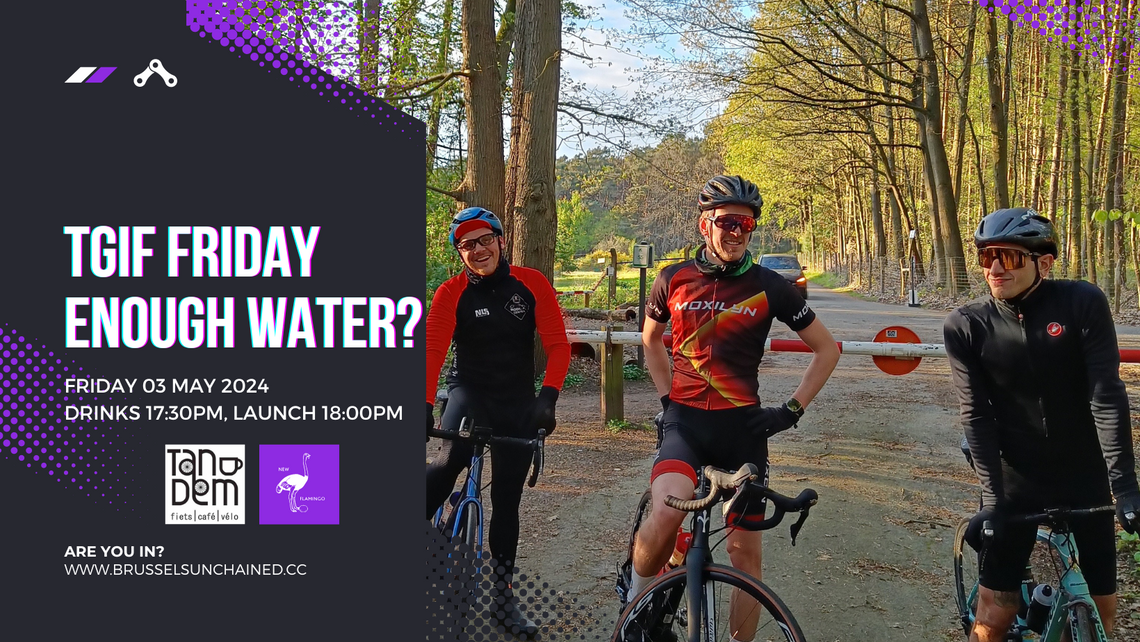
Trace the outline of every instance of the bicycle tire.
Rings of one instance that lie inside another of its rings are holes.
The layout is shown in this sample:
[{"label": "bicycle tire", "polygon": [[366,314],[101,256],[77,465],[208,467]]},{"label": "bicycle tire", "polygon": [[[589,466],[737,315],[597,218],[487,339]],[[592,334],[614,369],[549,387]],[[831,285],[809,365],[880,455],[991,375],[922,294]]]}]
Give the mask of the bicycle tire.
[{"label": "bicycle tire", "polygon": [[632,562],[635,543],[638,530],[651,510],[651,493],[648,489],[642,496],[635,511],[632,525],[629,532],[626,558],[618,570],[618,577],[616,589],[623,607],[626,601],[633,596],[627,595],[631,589],[632,579]]},{"label": "bicycle tire", "polygon": [[[708,618],[702,617],[702,639],[708,642],[720,642],[728,639],[732,632],[728,612],[732,589],[739,589],[754,601],[753,610],[749,612],[758,617],[755,640],[782,639],[788,642],[806,642],[806,637],[786,604],[765,584],[731,567],[711,563],[706,569],[705,599],[709,601],[708,590],[712,591],[711,601],[717,605],[715,620],[718,628],[710,634],[706,627]],[[663,642],[667,640],[688,640],[687,628],[688,614],[652,612],[654,606],[668,601],[668,597],[685,591],[687,568],[680,567],[655,579],[647,588],[642,597],[629,605],[618,619],[612,642]],[[666,634],[648,635],[648,631],[657,629],[663,616],[670,618]]]},{"label": "bicycle tire", "polygon": [[475,503],[468,503],[464,509],[463,520],[463,524],[460,534],[464,542],[475,551],[477,544],[478,522],[479,518],[474,507]]},{"label": "bicycle tire", "polygon": [[1072,615],[1072,622],[1076,622],[1071,631],[1073,642],[1099,642],[1105,639],[1098,636],[1095,618],[1092,613],[1088,604],[1082,603],[1077,603],[1070,607]]},{"label": "bicycle tire", "polygon": [[635,513],[634,520],[630,532],[627,554],[629,558],[632,558],[633,550],[637,533],[641,525],[652,511],[652,495],[650,490],[646,490],[642,495]]},{"label": "bicycle tire", "polygon": [[969,519],[963,519],[958,525],[955,534],[953,545],[953,564],[955,580],[955,598],[959,616],[959,621],[967,638],[970,634],[971,624],[976,607],[976,598],[971,601],[970,596],[977,584],[979,571],[977,556],[964,540],[965,534],[969,524]]}]

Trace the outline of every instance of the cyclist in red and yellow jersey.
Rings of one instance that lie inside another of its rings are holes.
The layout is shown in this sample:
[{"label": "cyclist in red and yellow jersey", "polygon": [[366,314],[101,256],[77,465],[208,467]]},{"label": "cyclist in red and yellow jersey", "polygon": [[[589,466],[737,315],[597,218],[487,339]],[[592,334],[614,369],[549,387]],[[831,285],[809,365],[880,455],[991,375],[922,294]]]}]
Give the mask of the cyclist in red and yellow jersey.
[{"label": "cyclist in red and yellow jersey", "polygon": [[[697,482],[697,471],[707,464],[733,471],[749,461],[767,471],[767,438],[794,425],[828,379],[839,359],[838,345],[793,286],[777,273],[753,263],[747,248],[762,202],[757,186],[738,176],[717,176],[708,181],[699,194],[699,229],[706,242],[694,259],[663,269],[655,280],[647,305],[643,333],[646,363],[664,403],[662,442],[651,475],[652,511],[640,528],[634,548],[630,597],[636,596],[662,568],[670,556],[684,513],[665,506],[664,497],[692,498]],[[758,395],[758,369],[773,319],[778,319],[798,334],[814,353],[801,382],[785,404],[761,407]],[[733,566],[761,578],[761,532],[731,529],[727,547]],[[756,622],[737,622],[735,612],[731,617],[735,640],[751,640]],[[672,325],[672,365],[661,338],[669,321]]]}]

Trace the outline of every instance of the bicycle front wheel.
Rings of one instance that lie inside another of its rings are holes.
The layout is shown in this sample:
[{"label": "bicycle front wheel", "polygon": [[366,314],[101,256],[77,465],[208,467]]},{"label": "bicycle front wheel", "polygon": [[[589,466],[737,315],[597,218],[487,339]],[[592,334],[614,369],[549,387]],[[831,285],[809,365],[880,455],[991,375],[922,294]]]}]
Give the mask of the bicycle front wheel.
[{"label": "bicycle front wheel", "polygon": [[969,636],[976,607],[978,581],[979,577],[978,558],[976,552],[965,543],[964,538],[969,523],[969,519],[964,519],[959,524],[956,531],[953,546],[953,565],[955,577],[955,595],[959,616],[960,623],[966,635]]},{"label": "bicycle front wheel", "polygon": [[1071,608],[1071,618],[1072,638],[1073,642],[1099,642],[1104,639],[1098,636],[1095,619],[1088,604],[1082,603],[1076,603]]},{"label": "bicycle front wheel", "polygon": [[[806,638],[790,610],[772,590],[761,582],[731,567],[713,564],[707,568],[702,601],[709,613],[697,614],[700,619],[701,639],[710,642],[721,642],[730,638],[752,639],[756,642],[806,642]],[[647,587],[641,598],[629,605],[619,618],[612,642],[671,642],[688,640],[688,625],[687,600],[676,598],[684,596],[686,584],[686,569],[681,567],[659,577]],[[755,638],[749,635],[754,630]]]}]

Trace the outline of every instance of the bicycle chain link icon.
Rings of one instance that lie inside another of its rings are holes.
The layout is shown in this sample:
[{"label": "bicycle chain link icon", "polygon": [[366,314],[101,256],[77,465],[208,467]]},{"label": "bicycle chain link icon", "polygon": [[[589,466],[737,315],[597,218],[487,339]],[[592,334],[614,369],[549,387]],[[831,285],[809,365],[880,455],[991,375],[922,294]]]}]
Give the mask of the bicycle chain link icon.
[{"label": "bicycle chain link icon", "polygon": [[177,77],[165,69],[159,59],[152,59],[144,71],[134,77],[134,84],[138,87],[143,87],[152,75],[157,74],[162,77],[165,83],[169,87],[174,87],[177,83]]}]

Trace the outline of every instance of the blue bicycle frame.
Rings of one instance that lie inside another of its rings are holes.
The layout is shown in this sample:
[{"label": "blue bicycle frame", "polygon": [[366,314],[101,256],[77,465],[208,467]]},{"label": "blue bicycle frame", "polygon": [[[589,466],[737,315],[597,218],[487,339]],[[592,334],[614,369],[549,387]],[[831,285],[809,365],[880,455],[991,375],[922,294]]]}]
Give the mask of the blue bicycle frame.
[{"label": "blue bicycle frame", "polygon": [[[1043,642],[1059,642],[1066,626],[1071,624],[1074,632],[1073,642],[1100,642],[1108,639],[1100,620],[1099,614],[1078,564],[1078,550],[1069,532],[1056,533],[1047,528],[1038,528],[1037,541],[1048,545],[1062,564],[1060,587],[1056,587],[1055,597],[1045,626],[1039,640]],[[1097,636],[1094,640],[1082,639],[1076,625],[1076,612],[1072,607],[1077,604],[1087,604]],[[1021,634],[1030,632],[1025,619],[1019,614],[1013,626]],[[1030,587],[1024,582],[1021,588],[1023,603],[1028,605],[1032,597]],[[976,582],[968,597],[968,604],[976,604],[979,588]],[[969,618],[972,627],[976,613],[970,609]]]},{"label": "blue bicycle frame", "polygon": [[447,504],[454,504],[450,515],[454,516],[451,532],[449,537],[453,540],[463,532],[466,526],[464,517],[468,514],[466,510],[474,510],[476,525],[475,539],[469,542],[478,548],[482,548],[484,536],[483,509],[481,502],[481,490],[480,486],[483,467],[484,446],[480,443],[476,448],[468,468],[468,473],[462,493],[453,493],[451,500],[440,507],[437,511],[433,521],[436,527],[442,531],[446,526],[445,508]]}]

